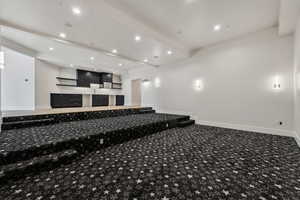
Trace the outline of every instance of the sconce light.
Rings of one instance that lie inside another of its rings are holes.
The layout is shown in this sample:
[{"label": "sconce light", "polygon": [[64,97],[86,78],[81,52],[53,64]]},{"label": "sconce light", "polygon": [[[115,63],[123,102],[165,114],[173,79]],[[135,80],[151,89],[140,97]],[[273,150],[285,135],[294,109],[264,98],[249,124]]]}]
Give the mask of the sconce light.
[{"label": "sconce light", "polygon": [[157,78],[159,77],[155,78],[154,83],[155,87],[158,88],[161,86],[161,82],[159,78]]},{"label": "sconce light", "polygon": [[0,69],[4,69],[5,61],[4,56],[4,52],[2,51],[0,51]]},{"label": "sconce light", "polygon": [[149,79],[145,79],[143,80],[142,81],[143,85],[147,87],[150,85],[150,80]]},{"label": "sconce light", "polygon": [[195,90],[200,91],[203,89],[203,81],[199,79],[197,80],[195,80],[195,82],[194,86]]},{"label": "sconce light", "polygon": [[148,79],[143,79],[142,82],[145,83],[149,83],[151,81]]},{"label": "sconce light", "polygon": [[300,90],[300,72],[298,72],[296,76],[297,89]]},{"label": "sconce light", "polygon": [[281,87],[280,80],[278,79],[280,79],[279,76],[276,76],[274,79],[273,89],[274,89],[278,90],[282,88]]}]

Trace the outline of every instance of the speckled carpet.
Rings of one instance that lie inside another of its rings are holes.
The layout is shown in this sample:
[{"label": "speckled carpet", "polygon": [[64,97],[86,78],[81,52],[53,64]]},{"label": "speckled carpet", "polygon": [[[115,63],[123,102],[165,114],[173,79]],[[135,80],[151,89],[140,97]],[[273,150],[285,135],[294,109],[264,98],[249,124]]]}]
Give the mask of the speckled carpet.
[{"label": "speckled carpet", "polygon": [[0,200],[22,200],[27,199],[40,200],[44,199],[99,200],[124,200],[128,199],[135,200],[194,200],[198,199],[209,200],[216,200],[220,199],[233,200],[253,199],[262,200],[300,200],[300,150],[293,138],[211,127],[196,125],[185,128],[177,128],[164,131],[148,136],[86,154],[82,155],[71,163],[52,170],[32,175],[20,180],[12,181],[5,185],[0,187]]}]

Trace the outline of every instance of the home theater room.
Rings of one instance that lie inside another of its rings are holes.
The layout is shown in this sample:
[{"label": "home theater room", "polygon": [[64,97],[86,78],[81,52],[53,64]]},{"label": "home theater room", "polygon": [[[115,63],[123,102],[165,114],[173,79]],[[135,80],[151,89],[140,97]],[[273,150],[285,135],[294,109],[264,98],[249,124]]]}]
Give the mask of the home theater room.
[{"label": "home theater room", "polygon": [[0,200],[300,200],[300,0],[294,0],[0,0],[0,104],[1,108],[0,129]]}]

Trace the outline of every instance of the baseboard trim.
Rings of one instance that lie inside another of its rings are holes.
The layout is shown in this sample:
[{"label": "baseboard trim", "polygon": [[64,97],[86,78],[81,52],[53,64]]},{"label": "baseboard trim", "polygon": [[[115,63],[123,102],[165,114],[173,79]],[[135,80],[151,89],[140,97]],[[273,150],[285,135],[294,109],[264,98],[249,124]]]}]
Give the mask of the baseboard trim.
[{"label": "baseboard trim", "polygon": [[300,148],[300,135],[296,132],[294,132],[294,136],[297,143]]},{"label": "baseboard trim", "polygon": [[276,129],[261,127],[245,125],[235,124],[225,123],[219,122],[215,122],[198,120],[197,119],[196,124],[203,125],[219,127],[232,129],[239,130],[254,132],[262,133],[267,134],[278,135],[283,136],[294,137],[295,135],[293,131],[289,131],[280,129]]}]

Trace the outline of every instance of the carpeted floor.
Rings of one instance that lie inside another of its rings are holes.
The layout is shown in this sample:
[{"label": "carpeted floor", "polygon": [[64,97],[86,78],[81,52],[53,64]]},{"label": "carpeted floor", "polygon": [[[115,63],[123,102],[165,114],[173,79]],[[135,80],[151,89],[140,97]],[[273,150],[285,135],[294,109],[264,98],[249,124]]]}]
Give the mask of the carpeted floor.
[{"label": "carpeted floor", "polygon": [[254,133],[196,125],[184,128],[171,129],[152,135],[84,155],[76,160],[71,164],[46,172],[30,176],[24,179],[8,183],[0,188],[0,200],[20,200],[29,199],[40,200],[44,199],[101,200],[127,199],[168,200],[187,200],[191,199],[216,200],[220,199],[233,200],[247,199],[252,200],[271,200],[275,199],[294,200],[300,200],[300,150],[293,138]]}]

